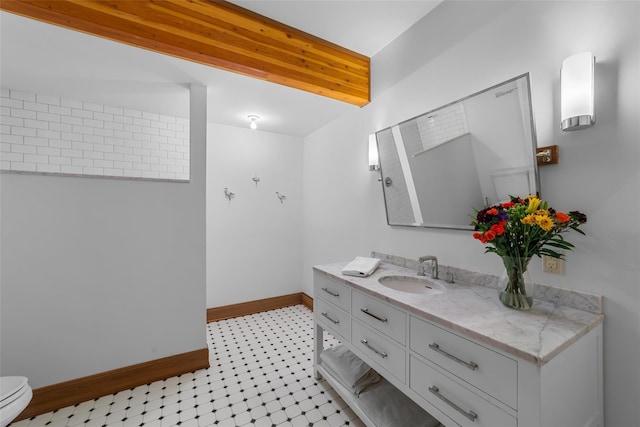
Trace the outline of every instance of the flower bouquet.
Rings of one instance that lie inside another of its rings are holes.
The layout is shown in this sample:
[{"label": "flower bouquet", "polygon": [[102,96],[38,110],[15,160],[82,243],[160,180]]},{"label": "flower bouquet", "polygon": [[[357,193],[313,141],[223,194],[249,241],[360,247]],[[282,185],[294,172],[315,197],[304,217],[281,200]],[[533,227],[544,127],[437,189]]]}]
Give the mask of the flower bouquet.
[{"label": "flower bouquet", "polygon": [[492,252],[501,257],[506,270],[506,287],[500,294],[500,300],[504,305],[515,309],[526,310],[532,307],[533,297],[527,293],[524,276],[532,255],[540,256],[545,255],[561,259],[564,255],[556,250],[570,250],[575,246],[564,239],[561,234],[570,230],[583,234],[579,227],[587,221],[586,215],[578,211],[572,211],[567,214],[549,207],[547,202],[531,195],[523,199],[512,196],[510,201],[478,210],[472,223],[476,231],[472,236],[486,246],[485,253]]}]

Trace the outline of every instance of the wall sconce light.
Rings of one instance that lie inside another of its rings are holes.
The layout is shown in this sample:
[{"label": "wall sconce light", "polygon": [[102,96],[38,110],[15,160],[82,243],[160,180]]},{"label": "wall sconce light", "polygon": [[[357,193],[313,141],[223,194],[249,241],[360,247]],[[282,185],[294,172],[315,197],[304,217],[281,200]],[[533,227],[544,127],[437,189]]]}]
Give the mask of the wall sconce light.
[{"label": "wall sconce light", "polygon": [[375,134],[369,134],[369,171],[380,171],[379,158],[377,143]]},{"label": "wall sconce light", "polygon": [[261,118],[260,117],[256,115],[248,115],[247,117],[250,121],[250,128],[253,130],[257,129],[257,125],[256,121]]},{"label": "wall sconce light", "polygon": [[564,131],[572,131],[586,128],[595,124],[594,83],[595,58],[591,52],[583,52],[571,56],[565,59],[562,64],[561,73],[561,129]]}]

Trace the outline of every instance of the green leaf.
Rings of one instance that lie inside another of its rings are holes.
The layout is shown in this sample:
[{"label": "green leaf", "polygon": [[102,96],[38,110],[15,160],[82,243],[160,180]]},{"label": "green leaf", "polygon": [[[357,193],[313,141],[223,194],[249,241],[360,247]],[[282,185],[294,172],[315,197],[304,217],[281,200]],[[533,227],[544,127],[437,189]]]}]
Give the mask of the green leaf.
[{"label": "green leaf", "polygon": [[565,241],[558,242],[554,241],[548,241],[544,244],[546,245],[564,249],[570,250],[575,246],[570,243]]},{"label": "green leaf", "polygon": [[560,259],[563,259],[564,255],[560,253],[554,251],[550,249],[544,248],[543,248],[539,250],[539,252],[541,255],[545,255]]}]

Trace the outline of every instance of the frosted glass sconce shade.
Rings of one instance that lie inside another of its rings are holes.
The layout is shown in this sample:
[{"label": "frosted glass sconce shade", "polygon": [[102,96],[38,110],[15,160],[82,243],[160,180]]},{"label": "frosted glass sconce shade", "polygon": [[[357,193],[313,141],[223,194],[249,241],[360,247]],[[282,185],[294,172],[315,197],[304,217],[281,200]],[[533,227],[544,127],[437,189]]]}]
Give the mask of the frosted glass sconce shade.
[{"label": "frosted glass sconce shade", "polygon": [[375,134],[369,134],[369,171],[377,171],[380,169],[377,143]]},{"label": "frosted glass sconce shade", "polygon": [[591,52],[583,52],[571,56],[565,59],[562,64],[561,73],[561,130],[566,131],[579,130],[595,124],[594,85],[594,80],[595,58]]}]

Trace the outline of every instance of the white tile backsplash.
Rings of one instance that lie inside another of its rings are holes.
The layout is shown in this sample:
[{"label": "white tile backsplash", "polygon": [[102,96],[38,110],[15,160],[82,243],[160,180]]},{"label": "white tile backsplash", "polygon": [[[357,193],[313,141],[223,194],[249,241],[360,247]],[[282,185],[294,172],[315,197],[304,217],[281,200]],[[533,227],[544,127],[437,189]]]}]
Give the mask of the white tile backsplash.
[{"label": "white tile backsplash", "polygon": [[1,88],[0,111],[0,170],[8,171],[118,177],[143,178],[181,181],[189,179],[189,120],[160,114],[51,96]]}]

